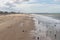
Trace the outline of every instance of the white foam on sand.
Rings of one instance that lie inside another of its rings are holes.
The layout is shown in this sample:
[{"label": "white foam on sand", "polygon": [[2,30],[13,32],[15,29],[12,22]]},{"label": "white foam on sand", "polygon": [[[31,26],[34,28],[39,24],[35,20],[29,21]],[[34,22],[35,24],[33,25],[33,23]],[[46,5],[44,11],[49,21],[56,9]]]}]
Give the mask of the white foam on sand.
[{"label": "white foam on sand", "polygon": [[51,37],[47,36],[47,34],[50,35],[50,34],[46,32],[48,31],[52,31],[54,35],[55,34],[57,29],[57,31],[60,30],[60,29],[59,25],[60,27],[59,23],[60,25],[60,20],[53,19],[53,18],[41,15],[32,14],[32,17],[35,17],[33,19],[35,22],[35,30],[33,30],[32,29],[31,34],[34,34],[32,35],[36,37],[36,40],[37,40],[37,37],[39,37],[39,40],[52,40]]},{"label": "white foam on sand", "polygon": [[[38,22],[42,22],[44,26],[48,25],[50,27],[51,26],[52,27],[53,26],[58,30],[60,29],[60,20],[54,19],[51,17],[49,17],[41,15],[32,14],[34,18],[38,20]],[[55,27],[54,25],[55,25],[57,26]]]}]

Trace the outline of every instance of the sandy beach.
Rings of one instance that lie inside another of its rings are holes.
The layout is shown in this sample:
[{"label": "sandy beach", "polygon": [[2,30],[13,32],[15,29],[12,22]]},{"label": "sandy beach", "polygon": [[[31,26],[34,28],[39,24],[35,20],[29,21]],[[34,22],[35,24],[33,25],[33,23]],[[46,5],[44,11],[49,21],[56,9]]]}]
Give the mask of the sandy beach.
[{"label": "sandy beach", "polygon": [[9,15],[1,15],[0,18],[0,40],[60,40],[60,24],[59,26],[60,20],[57,20],[50,17],[41,15],[31,14],[11,14]]},{"label": "sandy beach", "polygon": [[20,14],[14,14],[16,15],[12,14],[10,15],[0,16],[0,21],[1,19],[0,26],[0,40],[34,40],[30,33],[30,31],[34,29],[34,23],[31,17],[28,16],[30,15]]}]

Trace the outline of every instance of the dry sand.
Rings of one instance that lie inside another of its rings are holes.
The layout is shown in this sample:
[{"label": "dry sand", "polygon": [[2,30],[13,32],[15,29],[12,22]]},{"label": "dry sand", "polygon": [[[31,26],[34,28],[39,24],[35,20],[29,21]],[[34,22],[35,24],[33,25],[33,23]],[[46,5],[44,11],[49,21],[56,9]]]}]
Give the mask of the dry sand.
[{"label": "dry sand", "polygon": [[34,23],[31,17],[28,16],[30,15],[20,14],[10,14],[12,15],[0,16],[0,40],[36,40],[34,39],[33,38],[30,33],[30,31],[34,29]]}]

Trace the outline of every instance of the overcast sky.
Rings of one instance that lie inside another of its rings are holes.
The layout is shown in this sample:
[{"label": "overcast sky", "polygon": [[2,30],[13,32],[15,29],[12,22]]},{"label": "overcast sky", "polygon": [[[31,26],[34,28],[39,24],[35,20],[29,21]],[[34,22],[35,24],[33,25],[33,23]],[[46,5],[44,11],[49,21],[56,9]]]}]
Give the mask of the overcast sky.
[{"label": "overcast sky", "polygon": [[60,13],[60,0],[0,0],[0,10],[3,11],[13,11],[18,12],[31,13]]}]

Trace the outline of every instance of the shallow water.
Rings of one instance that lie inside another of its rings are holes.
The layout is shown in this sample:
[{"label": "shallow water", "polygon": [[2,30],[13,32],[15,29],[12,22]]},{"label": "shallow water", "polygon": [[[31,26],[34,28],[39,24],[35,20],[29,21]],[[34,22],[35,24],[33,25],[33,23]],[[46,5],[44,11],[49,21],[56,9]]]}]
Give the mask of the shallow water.
[{"label": "shallow water", "polygon": [[45,13],[47,14],[39,14],[42,15],[52,17],[52,18],[60,20],[60,14],[58,13],[52,14],[54,13],[49,14]]},{"label": "shallow water", "polygon": [[[33,16],[35,21],[35,26],[37,26],[35,27],[36,29],[34,30],[34,33],[36,37],[40,37],[42,40],[55,40],[55,35],[57,31],[60,31],[60,20],[55,19],[49,16],[46,16],[46,15],[36,15],[36,14],[33,14]],[[57,38],[59,37],[57,36]],[[44,39],[43,39],[44,36]],[[57,34],[58,35],[58,34]],[[60,36],[59,36],[60,37]],[[42,38],[41,38],[42,37]]]},{"label": "shallow water", "polygon": [[50,16],[50,17],[60,20],[60,16],[55,16],[54,15]]}]

